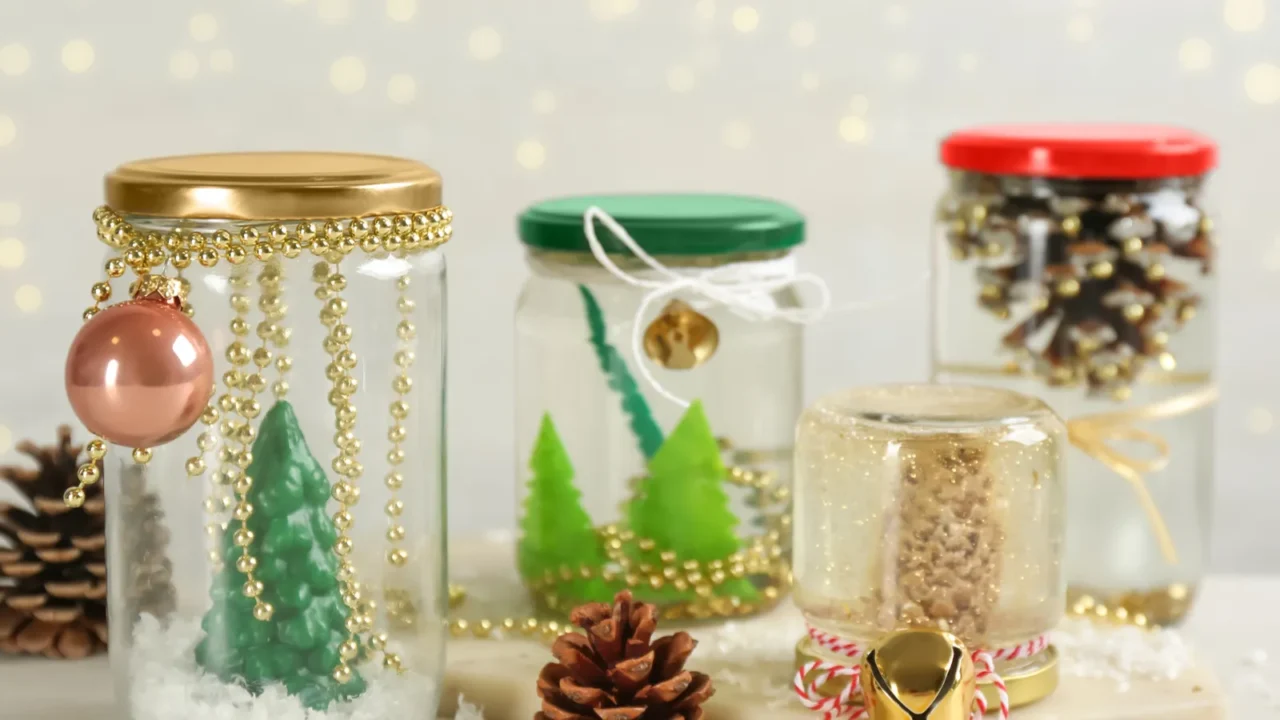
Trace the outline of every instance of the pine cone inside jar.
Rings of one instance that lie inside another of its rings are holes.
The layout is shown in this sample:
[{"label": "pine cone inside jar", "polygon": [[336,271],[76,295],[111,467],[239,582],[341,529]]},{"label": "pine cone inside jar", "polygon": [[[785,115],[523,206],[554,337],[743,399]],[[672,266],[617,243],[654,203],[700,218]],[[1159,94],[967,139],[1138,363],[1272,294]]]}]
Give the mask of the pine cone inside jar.
[{"label": "pine cone inside jar", "polygon": [[702,715],[701,705],[715,692],[708,675],[683,668],[697,643],[687,632],[680,632],[649,642],[657,623],[657,610],[653,604],[634,601],[629,590],[618,593],[612,606],[600,602],[581,606],[572,612],[569,620],[584,632],[567,632],[556,640],[551,650],[557,661],[543,667],[537,682],[537,693],[544,703],[533,720],[699,720]]},{"label": "pine cone inside jar", "polygon": [[1097,180],[1054,184],[1017,177],[975,175],[962,195],[945,197],[938,212],[956,260],[975,260],[979,305],[1009,326],[1000,342],[1003,349],[1014,353],[1017,365],[1056,386],[1084,385],[1092,395],[1107,394],[1124,401],[1144,367],[1153,359],[1165,372],[1175,369],[1177,360],[1169,348],[1172,337],[1194,318],[1202,301],[1193,278],[1212,273],[1214,254],[1211,220],[1199,207],[1199,182],[1189,181],[1177,188],[1133,181]]}]

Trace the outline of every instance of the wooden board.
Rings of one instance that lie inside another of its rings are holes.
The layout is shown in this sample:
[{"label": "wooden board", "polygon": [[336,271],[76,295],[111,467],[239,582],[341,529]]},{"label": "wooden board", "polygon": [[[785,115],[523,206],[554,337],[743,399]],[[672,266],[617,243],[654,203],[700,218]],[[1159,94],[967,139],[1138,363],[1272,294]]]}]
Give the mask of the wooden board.
[{"label": "wooden board", "polygon": [[[805,631],[800,613],[789,603],[766,615],[723,625],[688,627],[660,626],[659,635],[686,628],[700,643],[688,666],[711,675],[718,691],[705,707],[707,720],[812,720],[819,717],[801,706],[791,693],[794,645]],[[1112,680],[1063,674],[1058,691],[1047,700],[1012,711],[1014,720],[1220,720],[1227,717],[1225,692],[1209,667],[1197,663],[1174,680],[1130,679],[1125,689]],[[507,640],[454,639],[449,643],[447,676],[440,714],[451,716],[459,693],[482,708],[486,720],[529,720],[541,708],[534,687],[539,669],[552,659],[547,645],[520,638]],[[510,536],[496,536],[452,546],[453,575],[467,586],[471,596],[461,609],[462,617],[522,617],[530,612],[527,596],[513,572]]]},{"label": "wooden board", "polygon": [[[1221,720],[1227,718],[1224,695],[1213,673],[1199,665],[1173,681],[1131,680],[1127,690],[1120,690],[1112,680],[1064,676],[1057,692],[1042,702],[1012,711],[1016,720]],[[451,643],[442,715],[451,715],[459,693],[480,706],[486,720],[530,720],[541,707],[534,689],[538,670],[551,659],[547,646],[523,640],[501,641],[468,640]],[[793,670],[789,657],[765,662],[718,657],[700,658],[696,651],[689,665],[712,676],[718,691],[705,707],[707,720],[812,720],[818,716],[800,706],[789,693]]]}]

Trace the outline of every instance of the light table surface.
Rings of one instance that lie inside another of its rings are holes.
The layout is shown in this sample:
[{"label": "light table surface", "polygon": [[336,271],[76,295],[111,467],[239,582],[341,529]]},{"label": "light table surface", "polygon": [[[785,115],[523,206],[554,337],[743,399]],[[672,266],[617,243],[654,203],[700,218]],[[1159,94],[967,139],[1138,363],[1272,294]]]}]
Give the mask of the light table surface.
[{"label": "light table surface", "polygon": [[[1229,699],[1231,717],[1280,720],[1280,576],[1213,576],[1203,585],[1200,598],[1183,632],[1193,644],[1200,662],[1214,668]],[[0,718],[7,720],[97,720],[111,717],[112,696],[110,674],[105,656],[81,661],[57,661],[11,658],[0,659]],[[535,677],[527,677],[528,692],[532,696]],[[467,698],[483,706],[485,697]]]}]

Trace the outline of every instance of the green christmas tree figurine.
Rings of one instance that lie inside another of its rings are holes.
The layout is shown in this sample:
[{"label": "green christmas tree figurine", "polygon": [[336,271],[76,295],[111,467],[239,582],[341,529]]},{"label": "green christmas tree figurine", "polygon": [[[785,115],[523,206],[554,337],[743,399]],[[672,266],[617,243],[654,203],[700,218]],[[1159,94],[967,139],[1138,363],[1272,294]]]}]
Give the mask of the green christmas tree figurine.
[{"label": "green christmas tree figurine", "polygon": [[290,403],[279,401],[264,415],[252,450],[253,460],[245,473],[254,480],[246,499],[254,508],[247,523],[254,536],[249,552],[257,559],[255,578],[264,584],[263,600],[275,608],[269,621],[254,619],[255,600],[242,595],[245,577],[235,566],[242,550],[231,539],[239,523],[232,520],[222,540],[225,568],[214,578],[211,590],[212,607],[201,620],[206,636],[195,649],[198,664],[227,683],[238,682],[257,694],[266,684],[281,683],[307,707],[321,711],[334,702],[359,695],[367,686],[358,672],[346,684],[338,684],[331,676],[340,663],[339,646],[347,637],[345,626],[347,607],[341,602],[336,560],[332,549],[338,534],[326,509],[331,490],[325,471],[308,448]]},{"label": "green christmas tree figurine", "polygon": [[[629,505],[629,519],[632,529],[638,537],[653,539],[658,550],[672,550],[679,559],[706,562],[726,559],[741,548],[734,528],[740,522],[729,508],[729,499],[723,486],[727,473],[718,445],[700,401],[695,401],[648,464],[649,474],[642,482],[635,498]],[[715,588],[718,595],[753,599],[759,596],[755,586],[745,579],[732,579]],[[670,592],[656,597],[665,600]]]},{"label": "green christmas tree figurine", "polygon": [[[549,415],[544,414],[528,465],[533,474],[528,484],[529,493],[525,501],[517,552],[519,570],[522,576],[531,581],[541,580],[548,571],[558,576],[562,566],[604,568],[607,558],[588,514],[582,506],[580,493],[574,485],[574,470],[566,450]],[[608,602],[614,591],[598,578],[585,580],[578,578],[561,583],[557,588],[558,594],[580,601]]]}]

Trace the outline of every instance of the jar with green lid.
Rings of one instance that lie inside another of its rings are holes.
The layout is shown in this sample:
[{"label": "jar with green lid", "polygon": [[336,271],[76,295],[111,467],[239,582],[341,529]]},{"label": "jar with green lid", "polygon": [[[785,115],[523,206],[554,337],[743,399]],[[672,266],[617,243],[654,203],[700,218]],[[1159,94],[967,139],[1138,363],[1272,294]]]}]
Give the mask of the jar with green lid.
[{"label": "jar with green lid", "polygon": [[528,208],[518,220],[530,272],[516,309],[518,516],[517,567],[540,609],[556,614],[584,601],[606,601],[622,587],[660,606],[667,617],[721,617],[752,613],[773,604],[788,588],[790,468],[794,423],[801,409],[802,327],[822,310],[803,306],[796,287],[805,283],[817,287],[826,305],[826,289],[817,277],[797,273],[793,252],[804,240],[804,217],[776,201],[749,197],[692,194],[577,197],[545,201]]}]

